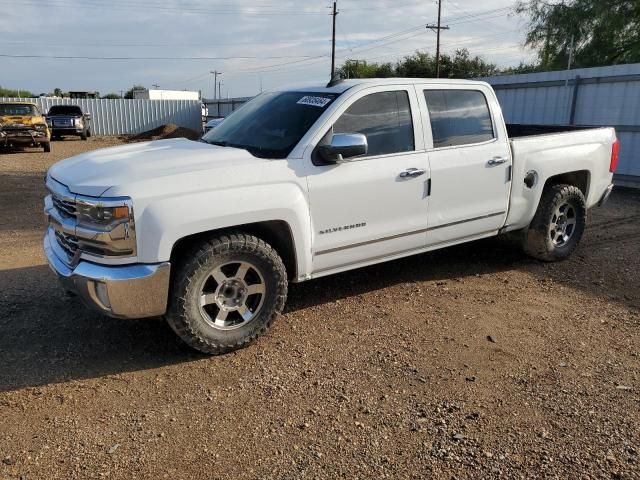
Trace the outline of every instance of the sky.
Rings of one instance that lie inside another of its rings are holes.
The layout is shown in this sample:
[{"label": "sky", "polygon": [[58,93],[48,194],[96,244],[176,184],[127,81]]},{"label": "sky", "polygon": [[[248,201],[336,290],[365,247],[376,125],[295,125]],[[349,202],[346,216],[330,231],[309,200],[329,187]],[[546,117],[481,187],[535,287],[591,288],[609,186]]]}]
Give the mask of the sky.
[{"label": "sky", "polygon": [[[0,0],[0,87],[31,90],[35,93],[50,92],[57,87],[65,91],[98,91],[102,94],[125,91],[137,83],[149,88],[200,90],[205,98],[213,97],[213,71],[220,71],[222,97],[252,96],[260,91],[295,83],[326,81],[330,75],[332,1],[258,0],[55,0]],[[437,21],[437,0],[338,0],[336,47],[337,65],[348,58],[378,62],[395,61],[418,50],[435,53],[436,34],[424,26]],[[443,0],[442,25],[451,27],[442,33],[442,52],[452,52],[462,47],[501,67],[515,65],[536,57],[532,51],[523,47],[525,19],[513,13],[514,0]]]}]

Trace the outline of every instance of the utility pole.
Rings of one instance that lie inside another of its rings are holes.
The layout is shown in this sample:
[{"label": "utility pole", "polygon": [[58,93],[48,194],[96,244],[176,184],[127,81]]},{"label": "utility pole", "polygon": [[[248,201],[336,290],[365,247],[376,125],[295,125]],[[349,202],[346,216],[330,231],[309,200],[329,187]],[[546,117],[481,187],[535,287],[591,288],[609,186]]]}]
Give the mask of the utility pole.
[{"label": "utility pole", "polygon": [[332,45],[331,68],[331,76],[330,80],[333,80],[335,73],[335,54],[336,22],[336,18],[338,13],[337,8],[337,1],[333,1],[332,22]]},{"label": "utility pole", "polygon": [[218,94],[217,98],[219,99],[222,99],[221,88],[223,82],[222,80],[218,82]]},{"label": "utility pole", "polygon": [[569,50],[568,55],[568,63],[567,70],[571,70],[572,65],[573,61],[574,51],[575,35],[572,35],[571,37]]},{"label": "utility pole", "polygon": [[215,70],[209,72],[214,75],[214,100],[218,99],[217,98],[217,76],[222,74],[222,72],[218,72],[219,71]]},{"label": "utility pole", "polygon": [[438,0],[438,16],[437,25],[427,25],[426,28],[430,29],[435,31],[437,35],[436,56],[436,78],[440,78],[440,35],[442,30],[449,30],[450,28],[449,26],[441,27],[441,20],[442,0]]},{"label": "utility pole", "polygon": [[152,84],[152,88],[153,86],[156,90],[157,88],[158,90],[159,86],[158,84]]}]

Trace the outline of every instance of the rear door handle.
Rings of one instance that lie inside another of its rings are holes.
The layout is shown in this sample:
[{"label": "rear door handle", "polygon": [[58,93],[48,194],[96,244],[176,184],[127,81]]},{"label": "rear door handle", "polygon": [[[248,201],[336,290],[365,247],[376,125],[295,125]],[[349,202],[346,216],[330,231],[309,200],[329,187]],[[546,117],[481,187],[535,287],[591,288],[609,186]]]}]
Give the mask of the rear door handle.
[{"label": "rear door handle", "polygon": [[506,158],[497,156],[487,162],[488,166],[495,166],[506,163],[509,160]]},{"label": "rear door handle", "polygon": [[410,168],[406,170],[402,172],[398,175],[402,178],[413,178],[418,177],[426,173],[426,169]]}]

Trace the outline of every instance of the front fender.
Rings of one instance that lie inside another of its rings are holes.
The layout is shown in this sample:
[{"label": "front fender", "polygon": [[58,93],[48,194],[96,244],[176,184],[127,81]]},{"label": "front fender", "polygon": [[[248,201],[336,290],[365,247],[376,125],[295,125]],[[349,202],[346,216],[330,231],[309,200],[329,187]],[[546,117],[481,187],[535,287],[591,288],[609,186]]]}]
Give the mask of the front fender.
[{"label": "front fender", "polygon": [[297,266],[298,278],[303,278],[311,272],[310,216],[305,192],[295,183],[286,183],[274,185],[260,185],[220,190],[191,193],[154,200],[140,209],[136,206],[136,231],[138,246],[138,260],[143,263],[155,263],[169,260],[174,246],[180,239],[196,234],[253,223],[278,220],[286,222],[293,236]]}]

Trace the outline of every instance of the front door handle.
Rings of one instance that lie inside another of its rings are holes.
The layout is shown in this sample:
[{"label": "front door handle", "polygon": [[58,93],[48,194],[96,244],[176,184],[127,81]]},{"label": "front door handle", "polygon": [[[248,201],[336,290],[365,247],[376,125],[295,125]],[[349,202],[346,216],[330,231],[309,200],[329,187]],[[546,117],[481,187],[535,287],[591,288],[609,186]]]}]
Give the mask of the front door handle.
[{"label": "front door handle", "polygon": [[493,158],[487,162],[488,166],[495,166],[506,163],[509,160],[505,158],[497,156]]},{"label": "front door handle", "polygon": [[413,178],[418,177],[426,173],[426,169],[410,168],[406,170],[402,172],[398,175],[402,178]]}]

